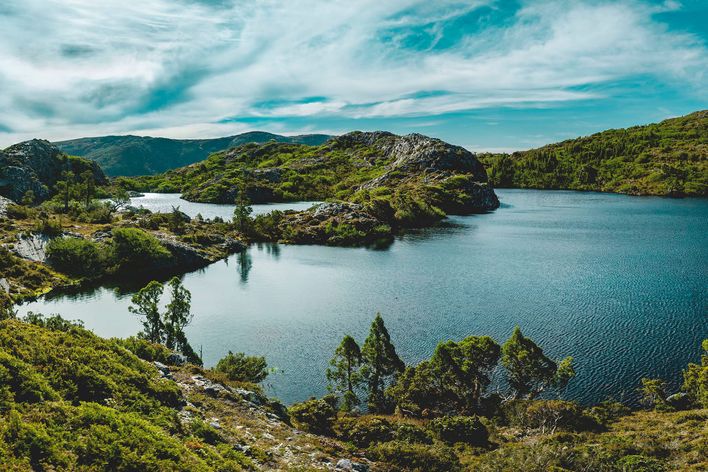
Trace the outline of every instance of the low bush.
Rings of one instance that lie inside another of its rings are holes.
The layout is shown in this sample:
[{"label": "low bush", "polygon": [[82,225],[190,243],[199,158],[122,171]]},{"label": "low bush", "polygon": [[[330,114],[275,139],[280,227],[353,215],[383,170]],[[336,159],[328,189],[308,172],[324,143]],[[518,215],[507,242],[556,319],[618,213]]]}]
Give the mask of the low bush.
[{"label": "low bush", "polygon": [[313,398],[309,400],[292,405],[288,410],[290,416],[297,426],[306,431],[317,434],[333,435],[333,426],[336,419],[338,408],[338,398],[334,395],[326,395],[320,399]]},{"label": "low bush", "polygon": [[374,460],[386,463],[391,466],[383,470],[392,471],[449,472],[456,472],[461,470],[461,464],[455,452],[450,448],[440,444],[436,445],[412,444],[400,441],[392,441],[384,443],[376,444],[369,448],[367,456]]},{"label": "low bush", "polygon": [[105,257],[105,249],[94,242],[83,238],[69,237],[67,238],[54,238],[47,245],[46,249],[49,263],[56,269],[61,272],[72,275],[86,277],[93,277],[100,276],[103,272]]},{"label": "low bush", "polygon": [[265,358],[260,356],[247,356],[243,353],[232,353],[230,350],[227,355],[218,362],[214,369],[216,371],[225,374],[229,380],[233,381],[257,383],[262,382],[268,375],[267,363]]},{"label": "low bush", "polygon": [[128,270],[132,271],[136,271],[142,268],[150,268],[155,264],[166,260],[171,257],[171,253],[153,236],[137,228],[114,228],[112,232],[112,244],[110,250],[110,258],[115,270],[119,272]]},{"label": "low bush", "polygon": [[341,438],[352,443],[359,448],[366,448],[373,444],[388,442],[395,438],[395,428],[387,419],[376,417],[363,417],[359,418],[345,418],[339,421],[337,425]]},{"label": "low bush", "polygon": [[462,416],[452,416],[450,417],[443,417],[432,420],[429,424],[430,430],[435,434],[436,438],[448,444],[463,443],[475,446],[485,446],[488,441],[488,430],[478,417]]},{"label": "low bush", "polygon": [[428,444],[432,444],[432,437],[428,431],[415,425],[404,423],[399,426],[395,432],[394,436],[395,440],[409,443]]}]

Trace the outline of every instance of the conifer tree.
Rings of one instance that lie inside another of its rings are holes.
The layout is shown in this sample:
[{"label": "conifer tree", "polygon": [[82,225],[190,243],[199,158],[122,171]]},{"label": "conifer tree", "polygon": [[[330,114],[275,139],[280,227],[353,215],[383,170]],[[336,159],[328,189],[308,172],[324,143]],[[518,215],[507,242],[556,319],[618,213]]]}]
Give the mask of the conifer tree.
[{"label": "conifer tree", "polygon": [[389,405],[384,392],[387,384],[393,378],[404,370],[405,366],[403,362],[397,354],[393,345],[390,340],[390,336],[384,324],[383,319],[379,312],[372,323],[369,335],[365,341],[362,350],[363,363],[362,372],[368,386],[368,407],[371,412],[383,412],[387,410]]},{"label": "conifer tree", "polygon": [[354,390],[362,381],[361,374],[359,370],[362,360],[362,356],[360,348],[354,339],[350,336],[346,335],[336,350],[334,356],[330,362],[331,367],[327,371],[327,377],[330,383],[329,387],[331,391],[341,393],[343,397],[342,408],[345,411],[351,411],[354,406],[358,405],[360,401]]}]

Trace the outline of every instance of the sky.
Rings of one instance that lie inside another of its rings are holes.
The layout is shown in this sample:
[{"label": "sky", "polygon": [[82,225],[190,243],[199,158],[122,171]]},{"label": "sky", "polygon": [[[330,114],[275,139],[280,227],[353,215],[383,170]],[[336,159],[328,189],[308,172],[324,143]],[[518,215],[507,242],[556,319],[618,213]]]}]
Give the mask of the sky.
[{"label": "sky", "polygon": [[525,1],[369,0],[139,0],[1,0],[0,5],[0,148],[32,137],[54,140],[111,134],[129,134],[186,138],[220,137],[255,130],[287,134],[316,133],[339,134],[353,130],[386,130],[401,134],[422,133],[477,151],[509,151],[529,148],[607,129],[648,123],[708,108],[708,0]]}]

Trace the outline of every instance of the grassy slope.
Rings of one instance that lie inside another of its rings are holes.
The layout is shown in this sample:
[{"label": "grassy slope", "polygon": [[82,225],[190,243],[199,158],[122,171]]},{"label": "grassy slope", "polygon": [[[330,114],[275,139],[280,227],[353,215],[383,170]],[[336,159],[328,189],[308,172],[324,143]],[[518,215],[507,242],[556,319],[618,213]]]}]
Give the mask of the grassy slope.
[{"label": "grassy slope", "polygon": [[211,153],[250,142],[264,143],[270,141],[289,142],[318,145],[324,142],[329,136],[319,135],[285,136],[261,132],[252,132],[228,137],[209,139],[179,140],[175,139],[131,136],[110,136],[90,138],[83,138],[55,143],[63,151],[73,155],[84,156],[99,163],[106,173],[111,176],[122,175],[128,176],[152,174],[162,172],[203,160]]},{"label": "grassy slope", "polygon": [[589,136],[573,139],[531,150],[510,154],[485,154],[479,156],[486,166],[492,184],[497,187],[588,190],[644,195],[677,195],[708,196],[708,111],[704,110],[682,117],[666,120],[660,123],[606,131]]},{"label": "grassy slope", "polygon": [[[195,374],[211,376],[193,366],[171,367],[174,380],[161,377],[154,365],[138,358],[126,348],[140,346],[141,355],[165,361],[166,351],[161,347],[144,343],[102,339],[83,329],[61,321],[45,327],[14,320],[0,322],[0,470],[136,470],[157,471],[314,470],[341,454],[348,455],[338,443],[295,431],[268,411],[278,406],[270,404],[256,391],[249,394],[250,400],[263,404],[257,408],[233,388],[211,396],[192,379]],[[256,386],[240,383],[238,387],[258,390]]]}]

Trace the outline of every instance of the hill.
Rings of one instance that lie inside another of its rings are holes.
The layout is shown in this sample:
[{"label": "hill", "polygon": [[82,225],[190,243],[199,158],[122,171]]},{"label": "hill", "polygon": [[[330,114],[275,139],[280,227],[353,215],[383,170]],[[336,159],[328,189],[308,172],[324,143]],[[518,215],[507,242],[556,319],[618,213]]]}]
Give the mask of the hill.
[{"label": "hill", "polygon": [[156,174],[204,160],[211,153],[248,143],[265,143],[271,141],[315,145],[319,145],[331,136],[317,134],[293,136],[286,136],[263,132],[251,132],[222,138],[181,140],[155,137],[123,136],[111,136],[83,138],[53,143],[67,154],[85,157],[97,162],[109,176],[123,175],[128,176]]},{"label": "hill", "polygon": [[509,154],[484,154],[479,156],[487,168],[491,183],[497,187],[586,190],[623,193],[636,195],[687,196],[708,196],[708,109],[682,117],[665,120],[659,123],[622,129],[615,129],[526,151]]},{"label": "hill", "polygon": [[213,154],[205,161],[159,175],[133,179],[119,178],[115,182],[129,190],[168,192],[181,192],[185,200],[212,203],[233,203],[242,191],[252,203],[306,200],[326,200],[337,203],[318,208],[293,221],[287,221],[285,226],[307,228],[311,231],[282,234],[277,239],[292,242],[313,243],[332,239],[319,233],[326,227],[336,226],[347,220],[341,232],[376,233],[385,226],[398,227],[428,226],[449,214],[465,214],[495,210],[500,204],[487,180],[485,169],[475,155],[463,148],[418,134],[400,136],[385,132],[352,132],[332,139],[319,146],[282,143],[248,144]]},{"label": "hill", "polygon": [[31,192],[33,201],[42,201],[48,199],[55,191],[55,186],[62,178],[63,171],[69,171],[76,176],[89,172],[95,185],[105,185],[109,182],[100,167],[95,163],[85,159],[67,155],[58,148],[45,140],[35,139],[13,145],[0,152],[0,196],[4,196],[18,202]]}]

